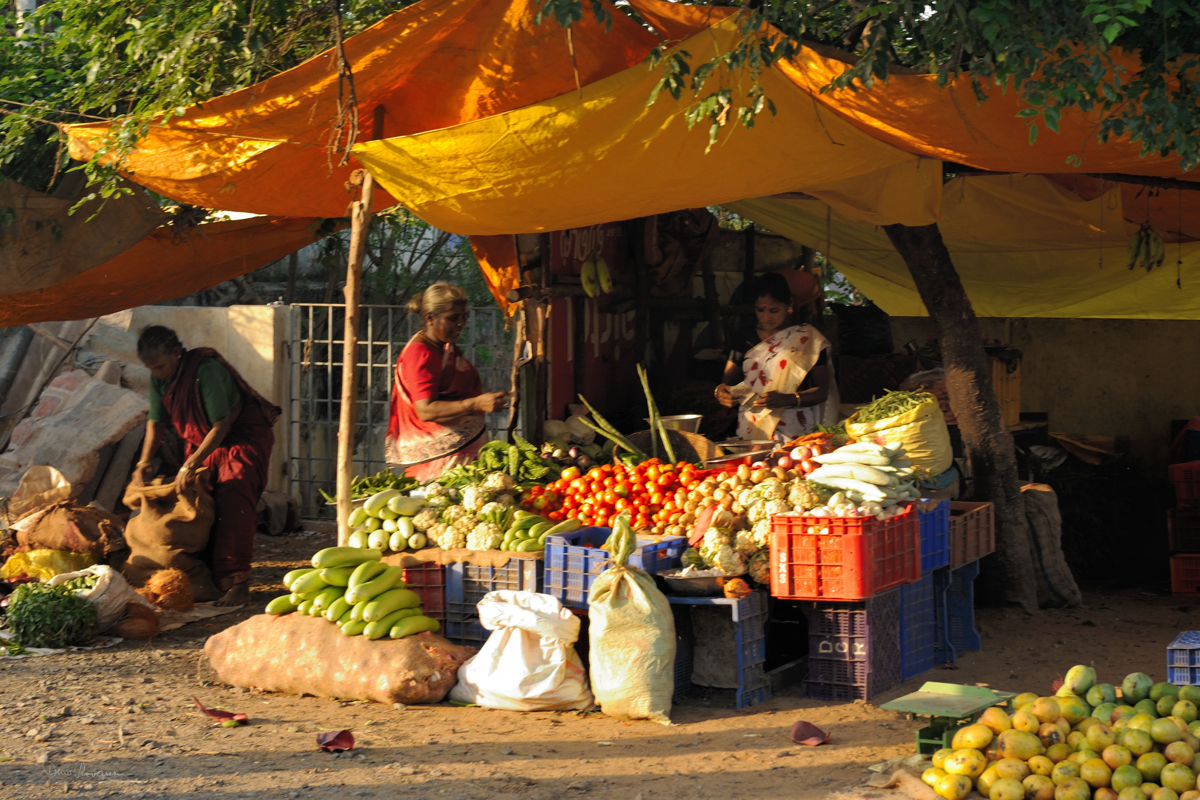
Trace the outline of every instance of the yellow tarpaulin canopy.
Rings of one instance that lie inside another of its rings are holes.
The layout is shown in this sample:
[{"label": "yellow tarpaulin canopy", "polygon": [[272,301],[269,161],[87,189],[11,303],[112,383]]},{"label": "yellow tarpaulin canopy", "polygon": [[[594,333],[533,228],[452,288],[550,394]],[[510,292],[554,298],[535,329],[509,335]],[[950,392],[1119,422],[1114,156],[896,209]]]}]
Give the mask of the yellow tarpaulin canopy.
[{"label": "yellow tarpaulin canopy", "polygon": [[[1122,318],[1134,319],[1200,319],[1200,243],[1169,244],[1164,265],[1150,272],[1126,269],[1126,243],[1136,227],[1124,221],[1121,190],[1114,185],[1094,200],[1083,200],[1042,176],[1011,175],[959,178],[945,185],[939,228],[977,315],[991,317]],[[927,313],[905,264],[882,230],[836,212],[827,218],[827,205],[817,200],[756,199],[730,204],[730,208],[771,230],[829,254],[833,263],[858,288],[891,315],[923,316]]]},{"label": "yellow tarpaulin canopy", "polygon": [[[776,70],[765,71],[760,79],[778,112],[763,116],[751,131],[731,125],[707,154],[707,125],[689,126],[682,113],[687,102],[663,95],[655,104],[646,103],[660,76],[640,65],[554,99],[514,111],[449,128],[356,145],[354,152],[390,193],[418,216],[443,230],[468,234],[502,234],[565,229],[784,192],[837,183],[858,197],[869,191],[846,185],[852,180],[871,188],[887,178],[905,207],[921,204],[921,190],[939,191],[941,165],[928,161],[926,167],[938,180],[920,181],[917,158],[872,138],[831,114],[821,116],[809,96]],[[700,62],[726,51],[740,34],[732,19],[679,45]],[[742,71],[716,76],[736,92],[751,88],[750,74]],[[888,173],[904,163],[915,168]]]}]

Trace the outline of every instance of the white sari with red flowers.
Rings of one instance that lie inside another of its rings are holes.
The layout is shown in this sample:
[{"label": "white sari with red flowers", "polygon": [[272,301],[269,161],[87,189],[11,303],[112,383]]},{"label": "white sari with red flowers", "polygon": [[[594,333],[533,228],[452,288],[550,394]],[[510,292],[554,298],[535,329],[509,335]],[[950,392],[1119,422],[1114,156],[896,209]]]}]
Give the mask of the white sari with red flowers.
[{"label": "white sari with red flowers", "polygon": [[830,363],[830,394],[826,402],[815,406],[774,409],[756,407],[752,404],[759,396],[771,391],[791,394],[798,391],[805,378],[816,364],[822,352],[830,347],[828,340],[811,325],[799,325],[782,329],[749,350],[743,360],[743,382],[734,388],[734,396],[742,398],[738,424],[738,437],[742,439],[773,439],[787,441],[813,431],[817,424],[831,424],[835,420],[825,418],[827,409],[836,417],[837,403]]}]

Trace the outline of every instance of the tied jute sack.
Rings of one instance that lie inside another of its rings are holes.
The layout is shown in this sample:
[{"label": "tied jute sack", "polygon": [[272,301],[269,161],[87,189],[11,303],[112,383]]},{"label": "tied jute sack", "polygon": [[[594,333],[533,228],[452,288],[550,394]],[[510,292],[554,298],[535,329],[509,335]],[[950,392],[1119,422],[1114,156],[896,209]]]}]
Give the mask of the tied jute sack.
[{"label": "tied jute sack", "polygon": [[15,524],[16,540],[20,550],[45,549],[87,553],[98,561],[104,561],[125,548],[122,523],[119,517],[94,507],[79,505],[71,501],[61,501],[35,511]]},{"label": "tied jute sack", "polygon": [[204,602],[217,599],[219,593],[213,582],[210,570],[200,554],[206,549],[214,519],[214,502],[199,480],[179,489],[174,482],[164,483],[161,478],[145,486],[129,485],[123,499],[125,505],[140,512],[129,521],[124,535],[131,553],[123,569],[124,577],[135,586],[142,586],[157,570],[176,569],[188,574],[195,602]]},{"label": "tied jute sack", "polygon": [[208,638],[203,650],[220,679],[237,687],[250,687],[285,694],[412,705],[441,702],[455,684],[459,668],[475,651],[471,648],[458,646],[435,634],[426,632],[397,639],[368,640],[365,636],[346,636],[333,624],[321,618],[292,613],[280,616],[258,615]]}]

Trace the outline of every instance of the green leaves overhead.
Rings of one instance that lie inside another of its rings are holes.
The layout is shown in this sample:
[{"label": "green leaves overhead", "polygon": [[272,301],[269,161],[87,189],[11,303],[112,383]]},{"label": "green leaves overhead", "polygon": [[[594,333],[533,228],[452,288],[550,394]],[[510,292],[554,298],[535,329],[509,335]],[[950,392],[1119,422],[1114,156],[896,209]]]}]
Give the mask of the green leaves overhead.
[{"label": "green leaves overhead", "polygon": [[[296,65],[333,44],[331,0],[217,0],[213,3],[163,0],[131,4],[125,0],[51,0],[28,17],[33,31],[22,34],[10,12],[0,13],[0,172],[38,189],[47,189],[67,162],[64,139],[54,125],[128,116],[106,145],[109,152],[121,157],[140,139],[149,121],[160,115],[179,115],[190,105],[250,85]],[[409,3],[374,0],[341,0],[346,37],[350,36]],[[112,169],[89,168],[92,179],[111,184]]]},{"label": "green leaves overhead", "polygon": [[[798,53],[801,43],[830,46],[849,55],[848,69],[824,88],[825,92],[875,90],[897,70],[934,75],[942,87],[954,79],[966,79],[981,103],[992,92],[1017,91],[1028,105],[1019,115],[1028,119],[1031,144],[1041,128],[1057,134],[1063,110],[1074,107],[1097,116],[1095,135],[1100,142],[1125,135],[1142,144],[1142,155],[1180,155],[1184,172],[1200,164],[1200,59],[1200,6],[1189,0],[1117,0],[1113,3],[1072,0],[880,0],[869,2],[750,2],[743,4],[717,0],[713,5],[738,5],[739,38],[732,49],[700,64],[689,53],[658,48],[649,59],[662,74],[650,103],[665,89],[677,100],[690,91],[694,98],[684,112],[691,126],[706,120],[710,126],[710,148],[720,130],[736,122],[751,128],[758,114],[773,107],[756,79],[763,70]],[[740,94],[730,91],[733,83],[723,71],[739,71],[751,77],[751,89]],[[560,8],[578,0],[546,0],[561,20],[572,16]],[[1086,166],[1086,153],[1069,156],[1067,164]]]}]

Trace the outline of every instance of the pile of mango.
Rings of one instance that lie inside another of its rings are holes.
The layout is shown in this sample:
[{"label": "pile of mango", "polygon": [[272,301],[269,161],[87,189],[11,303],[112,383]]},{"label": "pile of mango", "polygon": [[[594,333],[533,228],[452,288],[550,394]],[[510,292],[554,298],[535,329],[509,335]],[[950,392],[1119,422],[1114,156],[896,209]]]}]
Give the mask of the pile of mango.
[{"label": "pile of mango", "polygon": [[1200,800],[1200,723],[1197,719],[1200,687],[1156,683],[1144,673],[1131,673],[1119,687],[1099,682],[1093,668],[1080,665],[1070,669],[1055,696],[1042,697],[1030,692],[1015,697],[1008,710],[996,706],[985,711],[976,722],[956,730],[951,747],[934,753],[933,766],[923,772],[923,779],[944,800],[964,800],[973,789],[988,800]]}]

